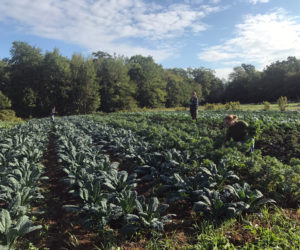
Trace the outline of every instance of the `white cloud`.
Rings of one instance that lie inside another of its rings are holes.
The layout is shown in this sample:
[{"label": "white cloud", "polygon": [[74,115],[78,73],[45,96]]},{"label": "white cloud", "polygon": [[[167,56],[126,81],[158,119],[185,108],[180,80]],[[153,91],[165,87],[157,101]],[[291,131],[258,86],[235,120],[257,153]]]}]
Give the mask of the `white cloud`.
[{"label": "white cloud", "polygon": [[222,44],[217,45],[205,48],[198,54],[199,59],[211,62],[217,62],[221,65],[230,65],[235,66],[234,63],[238,61],[255,64],[261,68],[277,60],[283,60],[290,56],[300,57],[300,21],[299,17],[294,17],[288,16],[286,12],[281,9],[277,9],[271,13],[266,14],[250,15],[245,17],[244,22],[235,26],[235,30],[233,38],[227,40]]},{"label": "white cloud", "polygon": [[229,74],[233,72],[233,69],[231,68],[216,68],[218,69],[214,69],[215,73],[215,74],[218,78],[228,80],[228,78]]},{"label": "white cloud", "polygon": [[260,3],[267,3],[270,1],[268,0],[249,0],[249,2],[253,4]]},{"label": "white cloud", "polygon": [[[221,10],[218,6],[200,5],[196,7],[193,5],[195,1],[189,4],[172,4],[165,7],[154,3],[150,3],[145,0],[52,0],[45,1],[34,0],[2,0],[0,7],[0,21],[5,22],[13,20],[26,33],[48,38],[57,39],[80,45],[92,51],[99,50],[127,55],[139,53],[145,55],[152,55],[157,61],[170,56],[172,45],[168,39],[172,39],[181,35],[188,31],[197,33],[206,29],[208,27],[200,21],[206,16]],[[143,45],[137,46],[133,45],[133,39],[140,39],[149,46]],[[169,44],[169,48],[158,48],[162,43]],[[198,0],[198,3],[203,2]]]}]

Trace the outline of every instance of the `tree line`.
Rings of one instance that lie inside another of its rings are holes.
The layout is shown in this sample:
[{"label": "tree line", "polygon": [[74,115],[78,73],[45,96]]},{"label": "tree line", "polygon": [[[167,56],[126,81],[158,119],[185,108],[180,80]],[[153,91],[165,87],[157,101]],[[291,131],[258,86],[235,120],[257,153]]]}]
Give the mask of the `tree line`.
[{"label": "tree line", "polygon": [[[42,54],[41,49],[20,41],[14,41],[10,50],[11,58],[5,58],[0,61],[0,99],[5,97],[19,117],[41,117],[49,115],[51,108],[55,106],[60,115],[85,114],[97,111],[110,112],[121,110],[132,110],[138,108],[150,108],[188,106],[192,91],[196,91],[200,102],[207,103],[234,101],[239,101],[243,103],[252,102],[273,101],[285,94],[289,99],[298,100],[300,96],[299,80],[300,76],[300,61],[293,57],[289,57],[286,61],[273,63],[262,72],[257,71],[254,66],[243,64],[233,70],[227,83],[215,76],[215,71],[203,67],[183,69],[179,68],[165,69],[154,61],[151,56],[136,55],[129,58],[124,56],[111,55],[101,51],[96,52],[87,58],[75,53],[69,58],[62,56],[58,50],[48,51]],[[5,108],[1,99],[0,108]]]}]

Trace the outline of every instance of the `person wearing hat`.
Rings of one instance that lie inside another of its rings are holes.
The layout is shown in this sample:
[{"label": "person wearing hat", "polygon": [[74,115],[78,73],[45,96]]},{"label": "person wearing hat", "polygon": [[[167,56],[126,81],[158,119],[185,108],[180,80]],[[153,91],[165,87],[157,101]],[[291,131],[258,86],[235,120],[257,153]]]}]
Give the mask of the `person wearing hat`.
[{"label": "person wearing hat", "polygon": [[192,96],[190,99],[190,111],[192,118],[192,119],[197,121],[198,115],[198,99],[197,95],[195,91],[193,91]]}]

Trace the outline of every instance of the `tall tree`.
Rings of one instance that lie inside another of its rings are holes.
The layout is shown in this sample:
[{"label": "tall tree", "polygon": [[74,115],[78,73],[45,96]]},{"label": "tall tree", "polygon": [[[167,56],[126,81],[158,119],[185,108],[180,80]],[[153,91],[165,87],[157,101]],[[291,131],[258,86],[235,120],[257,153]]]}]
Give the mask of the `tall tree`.
[{"label": "tall tree", "polygon": [[24,105],[23,99],[25,91],[25,89],[30,88],[34,91],[38,90],[38,86],[41,79],[41,66],[43,58],[40,48],[35,48],[24,42],[13,42],[13,45],[10,51],[11,55],[10,64],[10,85],[8,95],[12,102],[12,107],[16,112],[18,116],[24,117],[28,116],[31,111],[31,107]]},{"label": "tall tree", "polygon": [[70,62],[71,78],[71,89],[69,97],[69,101],[68,105],[73,114],[85,114],[93,112],[97,110],[100,104],[99,86],[96,78],[96,74],[92,58],[85,60],[82,55],[78,54],[73,54]]},{"label": "tall tree", "polygon": [[125,109],[130,109],[136,107],[136,102],[133,96],[135,92],[135,84],[130,81],[128,74],[128,70],[125,64],[125,61],[123,57],[112,57],[102,53],[100,57],[94,62],[96,66],[97,75],[99,79],[100,86],[101,102],[101,110],[108,112]]},{"label": "tall tree", "polygon": [[8,97],[3,94],[1,90],[0,92],[0,110],[7,109],[11,108],[11,102]]},{"label": "tall tree", "polygon": [[169,69],[165,71],[165,76],[167,84],[166,89],[167,94],[166,99],[166,107],[170,107],[187,106],[189,105],[189,101],[191,97],[192,92],[196,92],[199,99],[201,99],[202,93],[201,85],[195,82],[192,78],[188,76],[187,71],[180,69],[174,68],[176,69]]},{"label": "tall tree", "polygon": [[229,81],[226,87],[225,96],[225,101],[239,101],[244,103],[251,102],[255,99],[260,99],[260,92],[261,86],[259,85],[260,81],[261,73],[257,71],[253,65],[247,64],[242,64],[241,66],[235,67],[233,72],[229,76]]},{"label": "tall tree", "polygon": [[73,113],[69,106],[70,100],[70,93],[72,89],[71,82],[71,75],[70,64],[68,58],[64,57],[59,53],[58,49],[54,49],[53,52],[46,52],[42,65],[42,70],[43,78],[41,82],[40,81],[38,100],[39,107],[43,115],[46,115],[50,113],[50,109],[55,106],[57,111],[62,115],[68,115]]},{"label": "tall tree", "polygon": [[212,70],[201,67],[201,68],[192,69],[188,69],[189,74],[192,76],[195,82],[201,85],[202,93],[202,98],[198,99],[203,101],[201,102],[216,101],[212,99],[216,97],[220,94],[219,93],[223,87],[220,80],[214,75],[214,71]]},{"label": "tall tree", "polygon": [[[275,101],[287,91],[291,93],[288,89],[288,87],[294,85],[288,80],[289,84],[286,87],[286,82],[289,77],[296,74],[300,72],[300,60],[298,60],[294,57],[288,57],[287,60],[281,61],[277,61],[267,66],[263,73],[262,82],[263,80],[263,88],[262,90],[266,97],[267,96],[269,101]],[[298,92],[299,97],[299,91],[296,91],[296,93],[293,93],[293,97]],[[289,98],[291,97],[287,96]]]},{"label": "tall tree", "polygon": [[183,80],[183,79],[181,76],[173,74],[170,70],[167,70],[165,74],[166,78],[167,85],[166,86],[166,91],[167,95],[166,100],[166,107],[172,107],[181,106],[186,98],[185,97],[183,94],[184,85]]},{"label": "tall tree", "polygon": [[0,91],[1,91],[6,94],[10,94],[7,92],[9,91],[10,75],[9,63],[9,59],[5,58],[5,59],[0,60]]},{"label": "tall tree", "polygon": [[165,105],[166,89],[166,83],[164,80],[164,73],[163,68],[155,63],[152,57],[146,57],[139,55],[131,57],[128,61],[129,67],[129,74],[131,81],[135,82],[137,86],[136,99],[140,107],[144,107],[151,108],[161,107]]},{"label": "tall tree", "polygon": [[34,114],[36,106],[37,106],[37,95],[35,91],[31,88],[25,88],[23,91],[23,95],[22,102],[25,107],[27,107],[27,114],[30,118]]}]

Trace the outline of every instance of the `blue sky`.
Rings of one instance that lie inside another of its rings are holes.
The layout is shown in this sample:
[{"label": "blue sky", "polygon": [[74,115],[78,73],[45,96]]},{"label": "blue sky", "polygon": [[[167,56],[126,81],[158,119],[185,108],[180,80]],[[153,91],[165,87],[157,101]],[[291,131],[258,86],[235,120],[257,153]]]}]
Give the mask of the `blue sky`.
[{"label": "blue sky", "polygon": [[92,52],[103,51],[120,55],[130,56],[140,54],[146,56],[151,55],[157,63],[161,64],[165,68],[196,68],[203,67],[215,70],[217,76],[226,78],[233,68],[243,63],[252,64],[259,70],[263,70],[265,66],[278,60],[284,60],[289,56],[300,58],[300,0],[166,0],[162,1],[142,0],[1,0],[0,11],[0,58],[11,57],[9,52],[13,41],[23,41],[42,49],[43,53],[58,48],[62,55],[70,57],[74,53],[81,53],[85,56],[90,56]]}]

